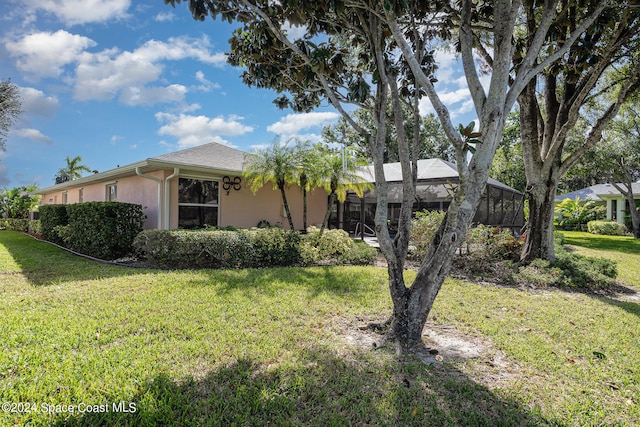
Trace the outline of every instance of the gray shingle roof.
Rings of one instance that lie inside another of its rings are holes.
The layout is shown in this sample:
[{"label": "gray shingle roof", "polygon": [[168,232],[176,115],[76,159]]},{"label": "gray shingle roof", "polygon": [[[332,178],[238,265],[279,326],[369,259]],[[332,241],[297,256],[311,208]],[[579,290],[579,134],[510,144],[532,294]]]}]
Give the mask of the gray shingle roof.
[{"label": "gray shingle roof", "polygon": [[[418,168],[418,181],[443,180],[451,179],[456,181],[459,175],[455,164],[438,158],[426,159],[418,160],[417,164]],[[401,166],[399,162],[394,163],[388,163],[384,165],[385,177],[388,182],[402,182],[402,175]],[[370,182],[375,182],[374,175],[374,166],[368,166],[363,168],[360,176]],[[494,186],[511,190],[517,193],[517,191],[503,183],[492,178],[489,178],[488,183]]]},{"label": "gray shingle roof", "polygon": [[[583,200],[603,201],[600,196],[618,196],[622,194],[611,184],[599,184],[591,186],[555,197],[555,201],[561,201],[565,199],[574,199],[578,197]],[[632,190],[635,195],[640,195],[640,183],[632,183]]]},{"label": "gray shingle roof", "polygon": [[162,162],[190,166],[203,167],[240,172],[242,171],[244,160],[246,153],[231,147],[213,142],[202,145],[171,153],[155,157],[148,159],[152,161]]}]

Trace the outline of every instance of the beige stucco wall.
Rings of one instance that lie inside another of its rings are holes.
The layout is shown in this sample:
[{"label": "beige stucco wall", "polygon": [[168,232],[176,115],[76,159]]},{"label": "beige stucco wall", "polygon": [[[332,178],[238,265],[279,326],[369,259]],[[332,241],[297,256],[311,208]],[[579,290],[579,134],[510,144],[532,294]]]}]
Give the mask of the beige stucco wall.
[{"label": "beige stucco wall", "polygon": [[[240,190],[230,190],[228,195],[222,187],[222,177],[183,175],[182,176],[220,180],[219,217],[219,226],[229,225],[246,228],[255,227],[260,220],[266,220],[273,225],[279,223],[288,230],[289,226],[284,213],[280,192],[267,185],[254,194],[247,187],[243,178]],[[106,201],[106,189],[109,184],[117,183],[117,201],[141,204],[147,217],[144,228],[149,229],[158,228],[158,220],[163,208],[158,206],[158,182],[139,176],[130,176],[102,182],[85,184],[81,187],[71,187],[67,189],[67,203],[77,203],[79,199],[79,188],[83,189],[83,202]],[[308,194],[308,225],[321,224],[326,211],[328,196],[324,190],[318,189]],[[303,217],[302,194],[297,186],[291,186],[286,192],[294,223],[295,229],[303,229]],[[169,220],[170,228],[174,229],[178,227],[178,176],[170,180],[170,215]],[[59,204],[63,202],[63,190],[57,192],[44,194],[41,204]],[[165,170],[147,174],[164,180],[175,171]],[[161,198],[165,197],[163,188]]]},{"label": "beige stucco wall", "polygon": [[[279,190],[272,190],[270,185],[262,188],[254,195],[250,190],[244,187],[239,191],[231,190],[228,196],[225,191],[221,191],[220,210],[220,225],[231,225],[248,228],[256,226],[260,220],[265,219],[271,224],[281,223],[285,229],[289,228],[288,222],[284,212],[282,200]],[[307,219],[308,225],[321,224],[327,208],[327,194],[324,190],[318,189],[307,195]],[[287,200],[290,207],[295,229],[303,229],[303,208],[302,193],[296,185],[286,190]]]},{"label": "beige stucco wall", "polygon": [[[289,229],[288,221],[284,215],[282,200],[279,190],[272,190],[270,185],[263,187],[254,195],[246,186],[243,178],[240,190],[230,190],[228,195],[222,187],[222,177],[199,177],[203,179],[220,180],[219,216],[219,226],[233,226],[245,228],[255,227],[260,220],[265,219],[271,224],[281,223],[284,228]],[[308,225],[320,224],[324,218],[327,207],[328,195],[323,189],[317,189],[308,195]],[[303,229],[303,211],[302,194],[297,186],[291,186],[286,192],[294,223],[295,229]],[[170,228],[174,229],[178,227],[178,178],[173,178],[170,185]]]},{"label": "beige stucco wall", "polygon": [[[106,201],[106,189],[107,185],[116,183],[117,187],[117,201],[137,204],[141,204],[144,212],[147,217],[144,226],[145,229],[157,228],[158,220],[158,185],[155,181],[145,178],[137,176],[132,176],[110,181],[86,184],[80,187],[71,187],[66,190],[67,196],[67,204],[79,203],[79,189],[83,189],[83,202]],[[41,204],[62,204],[64,199],[63,195],[64,191],[43,194]],[[163,171],[159,171],[148,175],[156,176],[160,178],[165,176]]]}]

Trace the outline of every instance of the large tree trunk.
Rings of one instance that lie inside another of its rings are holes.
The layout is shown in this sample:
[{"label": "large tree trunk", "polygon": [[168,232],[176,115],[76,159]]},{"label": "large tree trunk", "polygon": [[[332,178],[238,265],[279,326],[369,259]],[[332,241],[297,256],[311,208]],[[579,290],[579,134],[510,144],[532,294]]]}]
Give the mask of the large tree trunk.
[{"label": "large tree trunk", "polygon": [[553,237],[554,229],[554,202],[557,185],[555,183],[547,185],[543,183],[531,184],[527,187],[527,195],[529,206],[529,216],[525,230],[525,240],[521,255],[521,261],[528,263],[535,259],[543,259],[551,261],[555,261],[554,241]]}]

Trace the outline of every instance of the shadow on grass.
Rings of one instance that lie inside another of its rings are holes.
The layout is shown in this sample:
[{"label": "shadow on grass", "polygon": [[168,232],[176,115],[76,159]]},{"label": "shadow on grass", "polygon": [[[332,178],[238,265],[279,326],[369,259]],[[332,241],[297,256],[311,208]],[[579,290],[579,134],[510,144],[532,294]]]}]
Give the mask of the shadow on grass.
[{"label": "shadow on grass", "polygon": [[[22,233],[11,231],[0,231],[0,270],[0,274],[11,274],[11,268],[8,264],[12,261],[20,268],[16,272],[26,277],[30,284],[37,286],[45,286],[58,283],[67,280],[88,280],[100,278],[128,276],[148,272],[148,270],[123,267],[101,263],[80,257],[69,253],[55,246]],[[8,267],[2,267],[3,249],[5,249],[11,259],[6,261]]]},{"label": "shadow on grass", "polygon": [[622,309],[633,315],[640,317],[640,304],[634,302],[617,300],[609,297],[599,297],[600,300],[608,304]]},{"label": "shadow on grass", "polygon": [[612,251],[628,254],[636,254],[640,255],[640,239],[634,239],[633,237],[625,236],[602,236],[586,233],[570,232],[564,232],[564,244],[578,246],[595,250]]},{"label": "shadow on grass", "polygon": [[306,289],[310,298],[314,298],[324,294],[329,294],[339,296],[354,296],[368,294],[374,289],[379,289],[378,283],[382,280],[386,280],[386,272],[372,267],[353,267],[345,268],[334,266],[327,267],[282,267],[258,269],[223,270],[199,270],[204,275],[200,283],[192,282],[192,284],[200,284],[204,286],[216,285],[220,293],[228,293],[243,291],[250,295],[255,295],[256,291],[268,296],[275,296],[281,291],[281,287],[294,285]]},{"label": "shadow on grass", "polygon": [[123,402],[124,407],[129,408],[135,405],[136,413],[115,412],[113,406],[109,406],[109,412],[76,414],[63,420],[58,420],[55,426],[146,426],[314,425],[323,426],[327,425],[502,426],[533,426],[549,424],[545,419],[524,409],[516,402],[497,395],[485,387],[474,382],[460,372],[426,366],[422,364],[395,360],[382,367],[375,363],[365,363],[363,355],[348,360],[323,350],[310,350],[295,367],[260,363],[248,357],[216,369],[197,379],[175,380],[164,374],[158,374],[145,384],[130,401]]}]

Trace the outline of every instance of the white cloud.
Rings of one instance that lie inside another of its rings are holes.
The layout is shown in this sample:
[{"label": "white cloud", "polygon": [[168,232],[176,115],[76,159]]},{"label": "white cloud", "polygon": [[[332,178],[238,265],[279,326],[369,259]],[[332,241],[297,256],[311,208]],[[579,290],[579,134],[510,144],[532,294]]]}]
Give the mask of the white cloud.
[{"label": "white cloud", "polygon": [[130,6],[130,0],[40,0],[24,2],[34,10],[42,10],[50,13],[54,15],[62,22],[67,25],[84,24],[94,22],[104,22],[113,19],[123,18],[127,16],[127,11]]},{"label": "white cloud", "polygon": [[8,41],[5,46],[10,56],[17,58],[16,66],[19,70],[24,71],[38,77],[55,77],[62,74],[64,66],[75,62],[85,49],[97,45],[92,39],[82,36],[69,33],[63,30],[59,30],[54,33],[48,32],[40,32],[27,35],[15,41]]},{"label": "white cloud", "polygon": [[292,25],[286,21],[282,27],[287,33],[288,39],[293,40],[300,39],[305,35],[307,31],[307,27],[303,26]]},{"label": "white cloud", "polygon": [[183,102],[187,90],[186,86],[175,84],[165,87],[128,87],[123,89],[119,99],[123,104],[132,106],[135,105],[154,105],[160,103],[170,103],[172,102],[179,103]]},{"label": "white cloud", "polygon": [[234,116],[209,118],[203,115],[197,116],[182,114],[177,115],[175,114],[160,112],[156,114],[156,118],[160,123],[164,123],[158,131],[158,135],[167,135],[176,138],[180,147],[182,148],[194,146],[213,141],[228,144],[226,140],[221,137],[226,136],[238,136],[253,131],[252,127],[242,124],[243,117]]},{"label": "white cloud", "polygon": [[59,103],[57,98],[53,96],[47,96],[41,91],[37,89],[29,87],[20,87],[20,92],[22,107],[25,115],[36,115],[51,118],[56,110],[57,111],[59,107]]},{"label": "white cloud", "polygon": [[20,129],[15,129],[10,132],[14,136],[31,140],[37,142],[47,144],[51,144],[52,142],[50,138],[38,130],[31,128],[18,128]]},{"label": "white cloud", "polygon": [[124,137],[119,135],[114,135],[110,138],[110,142],[112,145],[116,145],[118,141],[124,139]]},{"label": "white cloud", "polygon": [[221,86],[217,83],[212,82],[206,79],[206,78],[203,72],[199,70],[199,71],[196,72],[195,77],[197,81],[201,83],[200,85],[196,86],[196,90],[197,89],[204,92],[209,92],[213,89],[219,89]]},{"label": "white cloud", "polygon": [[86,53],[80,57],[76,73],[76,85],[74,91],[75,98],[79,100],[106,100],[114,98],[119,92],[121,101],[129,105],[146,104],[157,102],[181,102],[187,89],[181,85],[146,88],[146,85],[158,80],[163,70],[162,61],[192,58],[216,66],[222,66],[227,59],[223,53],[211,54],[208,49],[210,45],[208,38],[195,39],[180,37],[178,38],[169,38],[167,42],[151,40],[132,52],[121,52],[116,49],[105,50],[96,54]]},{"label": "white cloud", "polygon": [[290,114],[282,118],[277,122],[267,127],[268,131],[281,135],[293,135],[302,130],[324,125],[339,119],[339,114],[334,112],[309,112],[311,113]]},{"label": "white cloud", "polygon": [[172,12],[159,12],[154,18],[155,21],[160,22],[169,22],[174,20],[176,15]]}]

